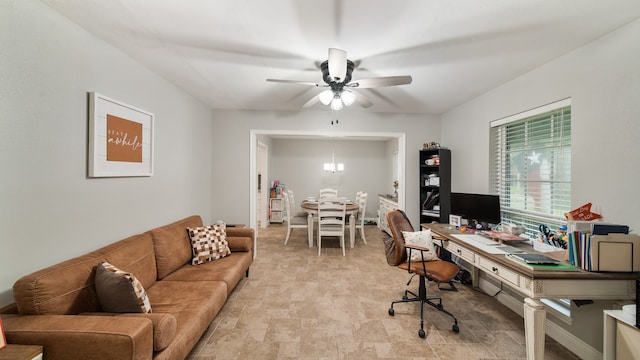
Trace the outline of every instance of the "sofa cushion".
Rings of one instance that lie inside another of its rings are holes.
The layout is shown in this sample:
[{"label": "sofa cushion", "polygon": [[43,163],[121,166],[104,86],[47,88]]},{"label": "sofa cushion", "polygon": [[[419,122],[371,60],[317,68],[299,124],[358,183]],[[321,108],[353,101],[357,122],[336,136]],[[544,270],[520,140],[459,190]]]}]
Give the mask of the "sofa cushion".
[{"label": "sofa cushion", "polygon": [[103,310],[107,312],[122,313],[132,312],[133,313],[150,313],[152,310],[146,291],[142,285],[135,276],[120,269],[107,262],[102,262],[96,267],[95,283],[96,291],[100,303]]},{"label": "sofa cushion", "polygon": [[207,226],[191,228],[188,228],[193,254],[192,265],[199,265],[209,261],[213,261],[225,257],[231,253],[226,237],[226,228],[225,224],[215,224]]},{"label": "sofa cushion", "polygon": [[177,320],[172,314],[160,313],[136,314],[128,313],[119,315],[119,316],[132,317],[144,317],[150,319],[153,324],[153,335],[154,351],[160,351],[165,349],[173,340],[176,334],[177,324]]},{"label": "sofa cushion", "polygon": [[126,238],[84,255],[67,260],[24,276],[16,281],[13,287],[13,294],[19,313],[25,315],[79,314],[85,312],[93,312],[102,311],[96,292],[94,284],[96,265],[102,261],[106,261],[128,272],[134,273],[145,289],[152,286],[157,276],[153,242],[150,234],[140,234]]},{"label": "sofa cushion", "polygon": [[153,229],[147,232],[152,235],[155,251],[155,255],[157,267],[157,276],[159,281],[177,269],[191,261],[192,257],[192,250],[188,233],[186,228],[203,226],[202,220],[200,216],[194,215],[167,225]]},{"label": "sofa cushion", "polygon": [[[430,249],[423,251],[411,250],[411,261],[422,261],[424,255],[424,261],[430,261],[438,259],[432,239],[432,235],[431,230],[424,230],[415,232],[402,231],[403,236],[405,241],[405,244],[410,245],[415,245]],[[410,249],[406,248],[408,257]],[[422,255],[420,254],[422,251]]]},{"label": "sofa cushion", "polygon": [[[185,359],[224,305],[227,298],[227,288],[225,283],[221,281],[174,281],[164,280],[158,282],[148,290],[153,308],[156,313],[171,313],[177,320],[175,337],[168,347],[161,351],[154,353],[154,360],[173,359]],[[207,263],[214,264],[218,261]],[[190,265],[185,266],[196,268]]]},{"label": "sofa cushion", "polygon": [[187,264],[166,277],[165,280],[176,281],[223,281],[227,284],[227,289],[230,294],[246,273],[253,261],[253,252],[233,252],[224,258],[211,262],[196,266],[192,266]]}]

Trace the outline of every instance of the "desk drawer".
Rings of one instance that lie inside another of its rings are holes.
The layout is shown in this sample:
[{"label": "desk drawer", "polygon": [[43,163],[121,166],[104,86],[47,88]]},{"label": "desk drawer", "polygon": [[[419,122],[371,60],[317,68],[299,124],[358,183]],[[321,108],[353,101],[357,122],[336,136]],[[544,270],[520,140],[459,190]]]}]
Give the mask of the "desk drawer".
[{"label": "desk drawer", "polygon": [[491,274],[516,286],[519,286],[519,275],[515,272],[505,267],[487,259],[483,257],[478,256],[476,260],[480,268]]},{"label": "desk drawer", "polygon": [[461,258],[470,263],[473,264],[475,263],[475,253],[452,242],[453,241],[448,241],[446,244],[445,248],[454,255],[461,257]]}]

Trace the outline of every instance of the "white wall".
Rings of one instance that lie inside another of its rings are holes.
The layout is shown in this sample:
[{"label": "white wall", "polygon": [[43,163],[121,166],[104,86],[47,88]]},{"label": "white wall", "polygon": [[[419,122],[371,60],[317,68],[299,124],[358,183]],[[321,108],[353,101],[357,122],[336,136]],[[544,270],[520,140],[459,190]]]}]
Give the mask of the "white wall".
[{"label": "white wall", "polygon": [[249,223],[249,177],[250,169],[249,160],[250,134],[251,130],[288,131],[345,132],[350,133],[355,132],[406,133],[407,154],[406,158],[407,170],[406,174],[407,184],[399,184],[406,187],[406,210],[414,226],[418,226],[418,210],[419,206],[418,193],[419,176],[418,172],[419,156],[418,150],[422,148],[422,144],[428,141],[440,141],[440,126],[439,115],[384,114],[345,110],[340,112],[339,125],[330,125],[329,109],[294,112],[269,112],[218,110],[213,111],[214,126],[212,139],[214,168],[226,169],[222,177],[214,175],[214,190],[213,217],[223,219],[231,223]]},{"label": "white wall", "polygon": [[[640,188],[637,184],[640,177],[640,79],[640,21],[636,21],[621,29],[551,62],[442,115],[443,142],[452,148],[452,191],[489,192],[489,121],[513,114],[568,97],[572,97],[572,206],[576,207],[588,202],[593,202],[595,209],[609,221],[629,224],[636,234],[640,229]],[[602,312],[592,310],[594,305],[575,310],[590,316],[577,316],[570,330],[593,346],[602,345]]]},{"label": "white wall", "polygon": [[[97,248],[103,245],[192,214],[201,214],[206,222],[211,220],[211,126],[209,109],[107,44],[94,37],[37,1],[0,1],[0,198],[0,306],[12,302],[11,287],[18,277],[43,267]],[[98,92],[155,114],[155,167],[153,177],[87,179],[88,97],[90,90]]]},{"label": "white wall", "polygon": [[453,164],[452,174],[454,191],[489,192],[489,122],[513,114],[568,97],[572,97],[572,205],[577,206],[590,202],[609,220],[628,224],[636,231],[640,230],[640,188],[636,185],[640,172],[640,140],[640,64],[637,60],[640,56],[640,20],[572,52],[446,113],[442,117],[443,141],[452,148]]},{"label": "white wall", "polygon": [[[319,188],[333,188],[338,190],[339,195],[354,200],[357,191],[364,191],[368,193],[366,217],[375,219],[378,206],[376,194],[392,192],[391,181],[386,182],[390,175],[390,158],[386,155],[387,142],[392,140],[381,141],[347,140],[275,139],[270,152],[273,171],[270,176],[271,181],[277,179],[288,188],[294,190],[295,200],[298,203],[308,196],[317,196]],[[331,151],[335,151],[335,162],[344,163],[345,168],[344,172],[328,173],[323,170],[323,164],[331,161]],[[395,139],[391,142],[397,143]]]}]

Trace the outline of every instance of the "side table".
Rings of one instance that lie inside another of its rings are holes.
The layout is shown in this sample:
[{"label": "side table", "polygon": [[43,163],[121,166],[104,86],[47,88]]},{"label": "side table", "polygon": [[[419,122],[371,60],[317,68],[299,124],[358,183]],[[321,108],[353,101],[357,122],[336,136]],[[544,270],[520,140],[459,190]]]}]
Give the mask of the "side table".
[{"label": "side table", "polygon": [[11,344],[7,344],[7,346],[0,351],[0,360],[43,360],[43,347],[38,345],[29,345]]},{"label": "side table", "polygon": [[640,355],[640,329],[635,327],[635,317],[630,314],[626,313],[622,310],[603,310],[604,314],[603,333],[604,337],[603,342],[603,360],[628,359],[637,359]]}]

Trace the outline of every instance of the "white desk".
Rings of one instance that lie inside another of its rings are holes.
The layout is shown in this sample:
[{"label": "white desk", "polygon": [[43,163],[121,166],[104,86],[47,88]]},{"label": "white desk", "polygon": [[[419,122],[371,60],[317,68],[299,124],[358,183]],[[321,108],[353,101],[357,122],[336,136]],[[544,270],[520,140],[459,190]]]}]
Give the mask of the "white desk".
[{"label": "white desk", "polygon": [[[318,211],[318,206],[317,202],[311,202],[304,200],[301,205],[302,209],[308,212],[308,229],[309,247],[313,247],[313,232],[314,222],[313,218],[317,217]],[[350,243],[350,247],[353,248],[355,244],[355,217],[359,209],[359,205],[351,201],[347,200],[346,209],[346,214],[349,215],[349,227]]]},{"label": "white desk", "polygon": [[473,285],[478,284],[480,270],[500,281],[505,285],[525,296],[524,307],[525,334],[526,342],[527,360],[544,360],[546,306],[539,300],[543,298],[556,299],[583,299],[608,300],[635,299],[635,279],[640,278],[640,274],[597,273],[580,270],[568,271],[558,270],[551,267],[545,268],[535,268],[518,262],[507,257],[503,254],[493,254],[484,250],[482,244],[475,246],[471,241],[462,241],[454,236],[462,233],[445,224],[422,224],[422,228],[431,229],[434,233],[447,239],[444,243],[444,247],[454,255],[459,256],[473,266],[472,273]]}]

